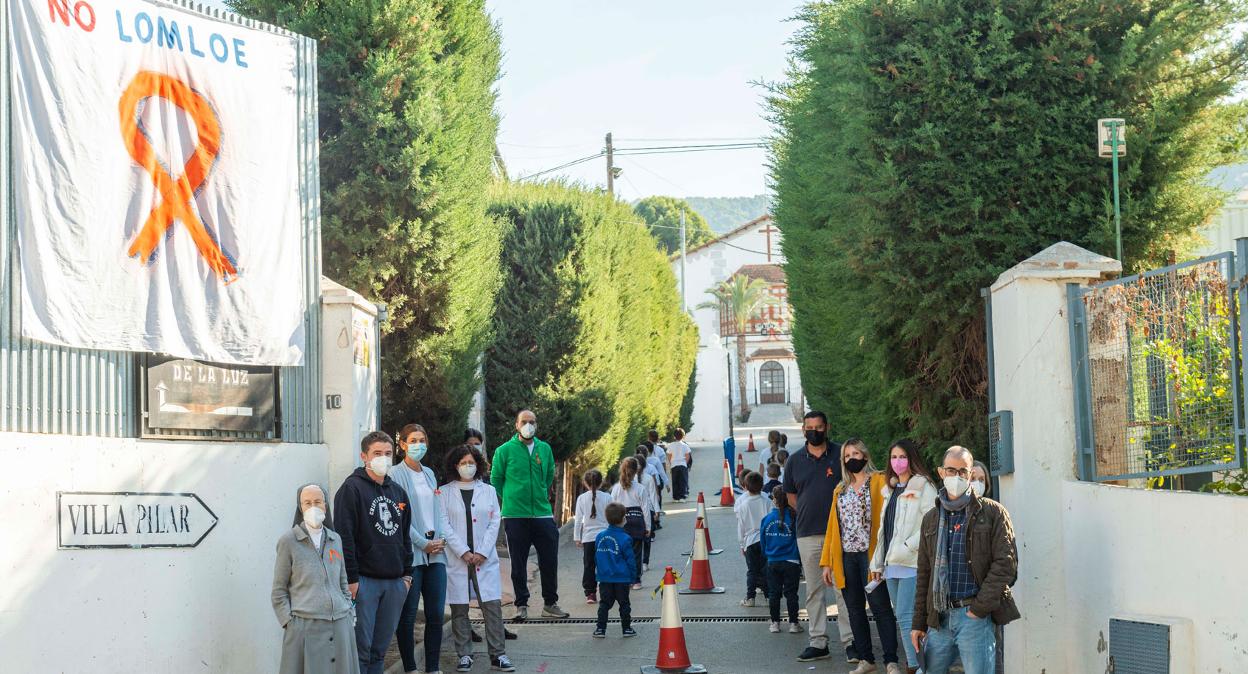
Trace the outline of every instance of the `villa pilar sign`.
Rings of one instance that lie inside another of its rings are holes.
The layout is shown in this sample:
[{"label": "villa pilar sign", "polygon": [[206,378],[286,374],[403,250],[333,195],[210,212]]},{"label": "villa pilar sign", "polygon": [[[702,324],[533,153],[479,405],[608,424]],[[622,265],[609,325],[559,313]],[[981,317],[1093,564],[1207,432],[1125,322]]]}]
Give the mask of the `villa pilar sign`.
[{"label": "villa pilar sign", "polygon": [[192,548],[198,546],[217,524],[218,518],[197,495],[189,493],[93,492],[57,492],[58,547],[62,549],[93,549]]},{"label": "villa pilar sign", "polygon": [[150,356],[147,361],[146,380],[148,426],[155,429],[185,429],[267,432],[274,430],[276,394],[275,368],[212,364],[189,359],[157,360]]}]

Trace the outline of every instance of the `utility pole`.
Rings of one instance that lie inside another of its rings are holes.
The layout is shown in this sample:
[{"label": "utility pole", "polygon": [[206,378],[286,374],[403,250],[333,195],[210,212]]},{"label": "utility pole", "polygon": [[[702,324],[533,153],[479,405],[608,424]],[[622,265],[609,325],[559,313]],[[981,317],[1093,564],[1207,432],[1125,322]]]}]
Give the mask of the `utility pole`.
[{"label": "utility pole", "polygon": [[613,195],[613,186],[615,174],[615,169],[613,163],[613,152],[612,135],[609,131],[605,137],[605,149],[607,169],[607,193]]},{"label": "utility pole", "polygon": [[1106,118],[1097,120],[1098,138],[1098,155],[1103,158],[1112,158],[1112,173],[1117,260],[1123,262],[1119,189],[1119,157],[1126,155],[1126,142],[1123,133],[1125,129],[1125,120],[1121,118]]},{"label": "utility pole", "polygon": [[681,302],[682,312],[687,312],[686,275],[686,215],[683,208],[681,212],[680,225],[681,249]]}]

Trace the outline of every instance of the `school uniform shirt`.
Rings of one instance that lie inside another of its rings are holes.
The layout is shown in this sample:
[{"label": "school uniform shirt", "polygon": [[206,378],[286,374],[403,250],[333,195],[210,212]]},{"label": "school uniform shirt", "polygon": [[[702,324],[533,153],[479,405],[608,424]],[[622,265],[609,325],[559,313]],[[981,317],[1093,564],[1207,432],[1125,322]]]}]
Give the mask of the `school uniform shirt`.
[{"label": "school uniform shirt", "polygon": [[668,452],[669,466],[673,467],[680,466],[688,466],[688,460],[691,455],[691,450],[689,446],[682,441],[675,441],[670,446]]},{"label": "school uniform shirt", "polygon": [[666,484],[666,475],[664,474],[662,461],[657,457],[652,455],[647,458],[645,473],[654,477],[658,488],[663,488]]},{"label": "school uniform shirt", "polygon": [[652,514],[659,510],[658,495],[659,488],[656,480],[653,475],[644,472],[639,478],[639,482],[643,485],[646,497],[649,501],[649,509]]},{"label": "school uniform shirt", "polygon": [[[605,509],[612,500],[610,494],[601,490],[587,491],[578,496],[575,508],[574,541],[583,543],[594,542],[598,534],[607,528]],[[592,514],[596,505],[596,516]]]},{"label": "school uniform shirt", "polygon": [[636,561],[633,554],[633,539],[621,527],[611,526],[598,534],[595,543],[595,558],[596,580],[601,583],[631,583],[635,581]]},{"label": "school uniform shirt", "polygon": [[775,455],[779,450],[768,447],[760,452],[758,472],[765,477],[767,465],[774,459]]},{"label": "school uniform shirt", "polygon": [[612,500],[619,502],[627,508],[642,508],[646,530],[649,530],[651,514],[651,502],[644,485],[637,479],[627,490],[618,482],[613,486],[610,493]]},{"label": "school uniform shirt", "polygon": [[795,514],[793,508],[785,508],[783,518],[779,509],[773,509],[764,517],[760,527],[760,533],[763,552],[768,562],[778,562],[787,561],[800,564],[800,559],[795,532]]},{"label": "school uniform shirt", "polygon": [[760,526],[763,519],[771,509],[771,501],[760,494],[752,494],[748,493],[737,499],[734,506],[738,527],[738,535],[742,548],[746,548],[760,541]]},{"label": "school uniform shirt", "polygon": [[[461,557],[470,550],[485,557],[486,561],[476,571],[482,601],[501,600],[501,578],[497,548],[497,542],[501,520],[497,492],[492,486],[475,479],[472,483],[453,481],[441,486],[438,494],[450,525],[447,537],[447,602],[453,604],[468,604],[472,592],[467,565]],[[466,508],[462,489],[473,490],[470,508]],[[472,525],[471,530],[472,539],[468,539],[470,521]]]}]

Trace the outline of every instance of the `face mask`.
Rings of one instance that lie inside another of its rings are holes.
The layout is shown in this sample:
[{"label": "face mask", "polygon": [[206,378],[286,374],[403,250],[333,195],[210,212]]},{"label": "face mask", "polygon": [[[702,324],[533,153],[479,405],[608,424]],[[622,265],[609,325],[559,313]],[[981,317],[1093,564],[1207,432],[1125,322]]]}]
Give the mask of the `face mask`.
[{"label": "face mask", "polygon": [[976,497],[983,497],[985,490],[985,482],[978,480],[970,482],[970,491],[974,493]]},{"label": "face mask", "polygon": [[386,475],[391,464],[391,457],[385,456],[378,456],[368,460],[368,469],[375,474],[382,477]]},{"label": "face mask", "polygon": [[943,479],[944,488],[949,499],[956,499],[961,497],[966,491],[968,487],[968,479],[958,476],[950,476]]},{"label": "face mask", "polygon": [[475,464],[468,464],[457,466],[458,473],[461,479],[466,482],[468,481],[472,481],[476,475],[477,467]]},{"label": "face mask", "polygon": [[826,431],[808,430],[805,433],[805,437],[809,445],[820,446],[826,442]]},{"label": "face mask", "polygon": [[536,428],[535,424],[531,423],[527,423],[522,425],[520,432],[521,435],[525,440],[533,438],[535,434]]},{"label": "face mask", "polygon": [[893,470],[897,475],[901,475],[907,472],[909,468],[909,463],[908,458],[902,457],[900,458],[896,458],[890,459],[890,463]]},{"label": "face mask", "polygon": [[867,461],[865,459],[857,458],[852,458],[845,461],[845,468],[852,474],[856,474],[862,471],[866,465]]},{"label": "face mask", "polygon": [[309,527],[315,529],[320,528],[326,516],[324,510],[316,506],[312,506],[303,511],[303,517],[304,523]]},{"label": "face mask", "polygon": [[409,449],[407,455],[416,461],[420,461],[425,455],[427,451],[427,445],[422,442],[420,443],[416,443],[409,445]]}]

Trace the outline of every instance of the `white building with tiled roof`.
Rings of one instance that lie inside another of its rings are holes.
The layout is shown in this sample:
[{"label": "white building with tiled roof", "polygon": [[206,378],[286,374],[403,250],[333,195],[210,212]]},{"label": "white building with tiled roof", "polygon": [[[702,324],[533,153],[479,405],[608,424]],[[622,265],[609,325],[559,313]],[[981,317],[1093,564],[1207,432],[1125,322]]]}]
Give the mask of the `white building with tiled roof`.
[{"label": "white building with tiled roof", "polygon": [[[730,231],[713,240],[689,249],[683,261],[685,303],[699,329],[700,339],[693,425],[687,433],[695,441],[722,440],[729,432],[729,409],[738,409],[737,356],[735,326],[715,308],[695,308],[712,298],[707,291],[738,274],[768,282],[771,292],[780,302],[763,310],[751,320],[746,337],[746,387],[750,407],[762,404],[784,404],[800,409],[804,403],[800,379],[792,347],[790,318],[779,231],[768,214]],[[671,261],[679,283],[682,277],[682,259],[678,253]]]}]

